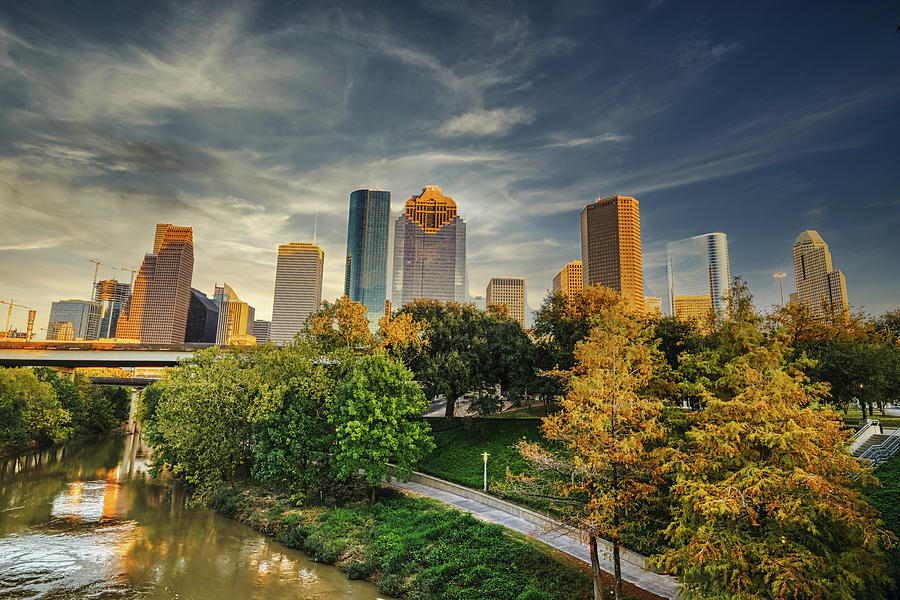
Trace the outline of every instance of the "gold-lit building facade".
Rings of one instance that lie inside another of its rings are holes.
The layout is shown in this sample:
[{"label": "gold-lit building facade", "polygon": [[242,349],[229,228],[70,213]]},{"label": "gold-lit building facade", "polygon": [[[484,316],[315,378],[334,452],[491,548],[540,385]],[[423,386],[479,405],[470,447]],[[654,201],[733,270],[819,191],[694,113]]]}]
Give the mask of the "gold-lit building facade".
[{"label": "gold-lit building facade", "polygon": [[256,344],[256,337],[252,334],[255,317],[255,309],[247,303],[240,300],[236,292],[225,282],[223,286],[215,286],[213,300],[219,308],[216,341],[216,345],[252,345]]},{"label": "gold-lit building facade", "polygon": [[486,289],[486,305],[506,305],[509,317],[519,322],[521,326],[525,329],[525,283],[523,278],[509,278],[491,277]]},{"label": "gold-lit building facade", "polygon": [[457,206],[453,198],[443,195],[441,187],[430,185],[425,187],[420,195],[410,197],[405,205],[403,214],[395,221],[392,303],[400,307],[418,298],[466,302],[466,232],[465,223],[457,213]]},{"label": "gold-lit building facade", "polygon": [[644,296],[644,307],[645,315],[652,318],[657,318],[662,316],[662,298],[658,297]]},{"label": "gold-lit building facade", "polygon": [[710,295],[703,294],[701,295],[689,296],[683,295],[674,297],[673,308],[675,316],[680,320],[691,321],[697,324],[702,330],[706,330],[707,326],[714,317],[714,310],[712,300]]},{"label": "gold-lit building facade", "polygon": [[844,275],[838,270],[833,269],[832,259],[829,247],[817,231],[807,230],[800,234],[793,247],[794,268],[797,291],[791,298],[807,306],[814,314],[821,317],[829,313],[845,313],[849,311],[849,305]]},{"label": "gold-lit building facade", "polygon": [[134,282],[130,300],[120,314],[116,329],[116,338],[138,340],[144,343],[180,343],[184,341],[191,294],[191,284],[194,262],[192,228],[175,226],[168,224],[157,224],[153,252],[146,255]]},{"label": "gold-lit building facade", "polygon": [[302,330],[309,315],[318,310],[321,304],[324,253],[320,247],[311,243],[293,242],[289,244],[279,245],[276,270],[270,339],[275,343],[280,345],[292,342],[298,332]]},{"label": "gold-lit building facade", "polygon": [[639,202],[632,197],[615,196],[601,199],[585,206],[581,213],[582,270],[584,286],[599,285],[615,290],[636,310],[643,311],[644,305],[639,210]]},{"label": "gold-lit building facade", "polygon": [[573,261],[568,263],[553,277],[552,284],[552,294],[561,293],[566,294],[568,307],[571,311],[573,304],[573,297],[583,291],[583,282],[582,261]]}]

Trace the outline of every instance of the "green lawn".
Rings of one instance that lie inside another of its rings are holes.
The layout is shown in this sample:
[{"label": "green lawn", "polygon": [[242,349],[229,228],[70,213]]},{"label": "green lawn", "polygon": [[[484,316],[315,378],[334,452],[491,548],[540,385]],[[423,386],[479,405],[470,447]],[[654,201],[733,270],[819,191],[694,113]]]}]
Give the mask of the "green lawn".
[{"label": "green lawn", "polygon": [[488,479],[489,489],[497,483],[505,481],[507,468],[516,473],[521,473],[528,467],[513,445],[524,437],[530,441],[540,440],[540,420],[526,421],[495,419],[476,420],[469,425],[434,433],[435,451],[417,466],[417,470],[473,488],[481,489],[483,482],[483,452],[488,452]]},{"label": "green lawn", "polygon": [[[838,412],[843,418],[846,425],[856,428],[862,416],[861,410],[857,409],[849,409],[846,414],[841,411]],[[884,427],[895,428],[900,427],[900,417],[888,416],[883,416],[879,415],[877,409],[873,418],[880,421]]]},{"label": "green lawn", "polygon": [[521,418],[530,418],[539,419],[545,415],[545,408],[542,404],[540,405],[524,408],[516,409],[492,415],[487,418],[498,419]]},{"label": "green lawn", "polygon": [[[900,455],[895,455],[892,459],[873,472],[882,485],[868,489],[866,493],[870,501],[880,512],[886,528],[891,529],[900,539]],[[900,546],[896,545],[889,551],[891,566],[891,575],[897,583],[898,588],[893,591],[895,595],[889,598],[900,598]]]}]

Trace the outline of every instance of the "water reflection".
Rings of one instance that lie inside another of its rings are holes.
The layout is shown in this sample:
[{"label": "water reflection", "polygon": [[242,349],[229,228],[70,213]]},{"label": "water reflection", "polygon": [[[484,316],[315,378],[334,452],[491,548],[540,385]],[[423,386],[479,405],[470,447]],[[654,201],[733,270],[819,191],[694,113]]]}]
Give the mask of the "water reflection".
[{"label": "water reflection", "polygon": [[254,598],[279,599],[283,598],[371,600],[378,596],[375,586],[347,580],[336,568],[310,563],[302,553],[287,548],[235,522],[206,511],[185,510],[183,494],[171,482],[150,478],[146,469],[146,449],[136,436],[110,438],[90,444],[76,444],[9,459],[0,464],[0,598],[186,598],[197,599]]}]

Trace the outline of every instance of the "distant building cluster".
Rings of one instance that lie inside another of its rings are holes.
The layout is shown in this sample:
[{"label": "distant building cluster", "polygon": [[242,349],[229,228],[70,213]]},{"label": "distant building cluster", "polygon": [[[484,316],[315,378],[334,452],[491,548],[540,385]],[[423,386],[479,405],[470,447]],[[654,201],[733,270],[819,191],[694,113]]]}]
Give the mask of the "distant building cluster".
[{"label": "distant building cluster", "polygon": [[[211,298],[192,286],[194,255],[192,227],[157,224],[151,253],[146,253],[137,274],[129,284],[110,279],[94,281],[91,300],[60,300],[52,303],[46,334],[47,340],[129,340],[147,343],[197,343],[222,345],[285,344],[291,342],[322,303],[324,252],[314,241],[278,244],[271,321],[256,319],[256,309],[243,301],[229,284],[215,284]],[[466,264],[466,223],[458,213],[456,202],[436,185],[426,185],[420,194],[409,197],[391,229],[391,191],[372,188],[357,189],[350,194],[343,294],[364,306],[371,327],[376,327],[380,317],[418,298],[472,303],[481,310],[500,305],[524,328],[527,324],[525,278],[508,276],[490,277],[484,296],[469,297]],[[639,204],[634,197],[616,195],[586,204],[580,213],[581,259],[568,262],[552,277],[552,292],[564,294],[569,311],[574,310],[573,300],[586,286],[599,285],[615,290],[636,310],[655,317],[663,315],[663,298],[644,295]],[[706,327],[728,308],[731,285],[727,235],[715,231],[666,244],[667,303],[672,316]],[[834,268],[828,246],[816,231],[803,231],[792,248],[797,292],[790,295],[790,301],[804,303],[818,316],[849,310],[844,275]],[[4,337],[30,337],[36,311],[30,310],[28,332],[4,331]],[[387,298],[389,243],[393,235],[391,298]]]}]

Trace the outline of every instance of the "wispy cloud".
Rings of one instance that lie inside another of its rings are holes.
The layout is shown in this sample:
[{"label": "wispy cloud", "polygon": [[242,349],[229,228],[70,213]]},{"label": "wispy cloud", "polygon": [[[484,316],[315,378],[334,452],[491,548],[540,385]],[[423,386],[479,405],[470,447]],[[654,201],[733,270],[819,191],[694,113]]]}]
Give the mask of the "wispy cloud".
[{"label": "wispy cloud", "polygon": [[535,114],[533,110],[520,107],[505,109],[477,110],[452,118],[441,126],[440,133],[447,136],[473,135],[477,136],[500,135],[505,134],[516,125],[534,122]]}]

